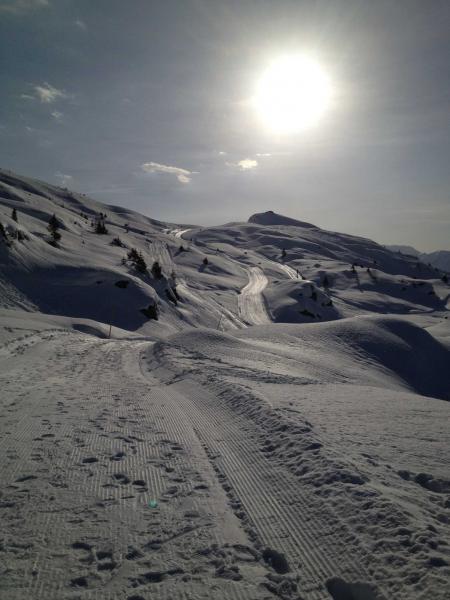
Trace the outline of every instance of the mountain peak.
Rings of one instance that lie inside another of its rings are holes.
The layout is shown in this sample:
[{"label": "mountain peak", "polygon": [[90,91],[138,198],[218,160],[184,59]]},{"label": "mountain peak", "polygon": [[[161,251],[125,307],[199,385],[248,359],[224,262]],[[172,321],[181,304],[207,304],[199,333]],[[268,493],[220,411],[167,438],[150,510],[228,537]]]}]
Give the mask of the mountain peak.
[{"label": "mountain peak", "polygon": [[315,225],[287,217],[283,215],[278,214],[270,210],[262,213],[256,213],[249,217],[248,223],[252,223],[262,225],[280,225],[293,226],[307,228],[311,228],[318,229]]}]

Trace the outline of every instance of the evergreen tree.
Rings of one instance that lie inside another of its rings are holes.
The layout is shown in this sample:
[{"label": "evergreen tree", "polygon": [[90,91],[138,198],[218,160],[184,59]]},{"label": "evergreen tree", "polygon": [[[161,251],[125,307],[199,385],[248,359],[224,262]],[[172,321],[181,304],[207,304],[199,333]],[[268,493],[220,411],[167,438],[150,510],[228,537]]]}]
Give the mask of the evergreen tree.
[{"label": "evergreen tree", "polygon": [[153,303],[149,304],[148,308],[141,309],[141,312],[150,319],[158,320],[159,312],[158,307],[156,303]]},{"label": "evergreen tree", "polygon": [[106,228],[104,220],[104,216],[101,212],[100,217],[97,221],[95,227],[95,233],[100,234],[107,234],[108,232],[107,228]]},{"label": "evergreen tree", "polygon": [[205,257],[202,262],[203,262],[203,265],[206,266],[207,266],[209,261],[208,261],[207,257]]},{"label": "evergreen tree", "polygon": [[117,238],[113,238],[112,242],[111,240],[111,245],[121,247],[125,247],[125,246],[119,237],[115,237]]},{"label": "evergreen tree", "polygon": [[128,258],[133,264],[137,271],[141,272],[142,273],[146,273],[147,271],[147,265],[141,253],[140,253],[134,248],[132,248],[128,253]]},{"label": "evergreen tree", "polygon": [[49,243],[56,246],[58,241],[61,239],[61,235],[58,230],[59,230],[60,226],[59,222],[55,215],[56,214],[53,214],[49,221],[47,229],[50,231],[51,239]]},{"label": "evergreen tree", "polygon": [[155,279],[161,279],[163,275],[162,274],[162,269],[158,261],[155,261],[152,266],[151,270],[152,274]]},{"label": "evergreen tree", "polygon": [[329,288],[329,280],[326,274],[323,279],[323,282],[322,283],[324,288]]},{"label": "evergreen tree", "polygon": [[287,254],[286,250],[283,247],[282,251],[281,256],[283,259],[286,258]]},{"label": "evergreen tree", "polygon": [[14,208],[13,207],[12,214],[12,219],[16,222],[18,222],[18,218],[16,209]]}]

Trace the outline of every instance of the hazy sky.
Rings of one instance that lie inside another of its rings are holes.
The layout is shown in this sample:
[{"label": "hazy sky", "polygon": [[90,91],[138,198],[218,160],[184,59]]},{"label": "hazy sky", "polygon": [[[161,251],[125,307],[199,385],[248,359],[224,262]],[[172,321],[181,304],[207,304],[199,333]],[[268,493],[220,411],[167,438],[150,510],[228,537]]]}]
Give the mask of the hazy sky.
[{"label": "hazy sky", "polygon": [[[214,224],[247,219],[250,214],[271,209],[327,228],[363,235],[384,243],[409,243],[421,250],[450,249],[450,2],[446,0],[329,0],[323,1],[279,0],[0,0],[0,167],[63,185],[108,203],[128,206],[158,219],[201,224]],[[276,135],[261,124],[250,101],[260,74],[276,56],[300,53],[313,54],[328,74],[333,86],[333,104],[317,126],[301,133]]]}]

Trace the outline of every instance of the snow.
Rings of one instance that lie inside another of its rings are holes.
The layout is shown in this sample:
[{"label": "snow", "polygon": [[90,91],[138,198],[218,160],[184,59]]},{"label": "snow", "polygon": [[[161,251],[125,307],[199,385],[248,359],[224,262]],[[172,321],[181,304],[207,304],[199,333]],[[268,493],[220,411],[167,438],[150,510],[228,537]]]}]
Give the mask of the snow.
[{"label": "snow", "polygon": [[[450,353],[449,286],[437,271],[415,257],[393,252],[370,240],[324,230],[269,211],[249,218],[249,222],[210,227],[165,223],[119,207],[105,206],[85,196],[0,170],[0,220],[8,235],[0,238],[0,596],[13,600],[108,599],[350,600],[447,598],[450,570],[449,459]],[[162,278],[135,269],[126,254],[135,247],[150,268],[156,259],[162,267]],[[61,223],[61,241],[50,246],[47,224],[53,213]],[[103,213],[108,234],[96,234],[90,223]],[[158,321],[141,312],[154,304],[159,308]]]},{"label": "snow", "polygon": [[268,284],[268,280],[263,271],[258,267],[252,267],[248,269],[249,282],[240,292],[238,304],[239,312],[244,322],[248,324],[262,324],[270,322],[270,319],[264,304],[262,293]]}]

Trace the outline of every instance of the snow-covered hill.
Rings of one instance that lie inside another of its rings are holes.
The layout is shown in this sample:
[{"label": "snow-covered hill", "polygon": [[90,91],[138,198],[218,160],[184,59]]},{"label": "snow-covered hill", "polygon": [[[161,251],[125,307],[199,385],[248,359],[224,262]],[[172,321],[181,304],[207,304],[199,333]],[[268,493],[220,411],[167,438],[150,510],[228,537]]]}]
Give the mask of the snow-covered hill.
[{"label": "snow-covered hill", "polygon": [[443,273],[414,256],[396,253],[370,240],[327,230],[271,212],[254,215],[247,222],[211,227],[166,223],[28,178],[0,170],[0,523],[0,596],[13,600],[175,599],[254,600],[445,600],[450,574],[449,454],[450,354],[449,285]]}]

